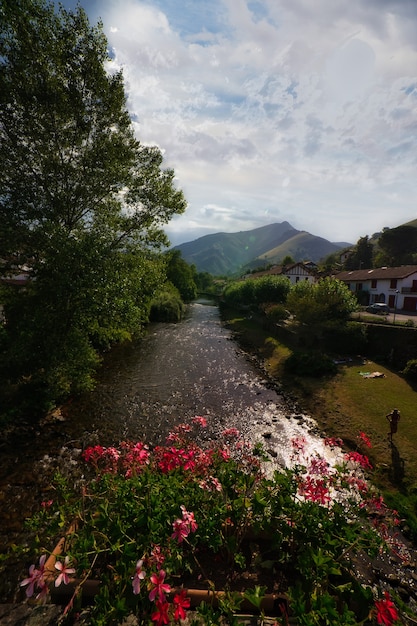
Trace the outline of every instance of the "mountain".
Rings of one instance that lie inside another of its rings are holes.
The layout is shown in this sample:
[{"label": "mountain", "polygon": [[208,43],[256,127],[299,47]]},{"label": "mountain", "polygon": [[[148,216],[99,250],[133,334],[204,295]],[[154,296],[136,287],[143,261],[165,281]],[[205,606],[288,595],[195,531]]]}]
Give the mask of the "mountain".
[{"label": "mountain", "polygon": [[348,243],[333,243],[304,231],[295,230],[288,222],[282,222],[260,227],[252,230],[233,233],[219,233],[207,235],[190,242],[183,243],[173,248],[180,250],[183,258],[188,264],[194,264],[199,272],[208,272],[213,275],[230,275],[237,274],[265,263],[270,264],[277,263],[289,254],[296,261],[308,260],[316,262],[336,251],[352,245]]}]

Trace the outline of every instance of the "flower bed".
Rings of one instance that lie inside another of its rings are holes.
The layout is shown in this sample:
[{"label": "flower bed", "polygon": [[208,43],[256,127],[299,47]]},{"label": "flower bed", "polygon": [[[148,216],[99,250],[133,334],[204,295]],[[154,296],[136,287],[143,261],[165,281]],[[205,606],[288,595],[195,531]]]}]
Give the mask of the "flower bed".
[{"label": "flower bed", "polygon": [[[143,443],[122,442],[118,447],[91,446],[83,452],[84,476],[76,481],[59,474],[55,477],[56,498],[44,504],[27,525],[38,534],[38,551],[43,553],[37,566],[31,565],[28,576],[21,584],[28,596],[44,601],[52,587],[56,600],[66,604],[64,612],[69,623],[76,623],[81,603],[92,602],[89,624],[116,624],[129,614],[135,614],[141,624],[178,624],[192,607],[196,610],[195,624],[233,624],[239,610],[274,616],[276,624],[393,624],[399,615],[388,593],[361,584],[352,574],[352,564],[359,553],[371,555],[395,547],[389,528],[397,523],[394,511],[390,512],[365,479],[364,472],[372,470],[366,456],[359,451],[339,455],[338,464],[332,467],[320,456],[305,456],[303,439],[293,440],[293,466],[275,471],[272,476],[263,472],[267,461],[260,446],[251,447],[234,428],[224,432],[222,442],[205,447],[198,444],[198,430],[206,426],[205,418],[195,417],[190,424],[181,424],[169,435],[166,445],[150,449]],[[50,557],[46,547],[54,536],[57,541],[73,521],[73,526]],[[328,439],[326,443],[337,451],[342,442]],[[371,446],[369,439],[361,432],[359,443]]]}]

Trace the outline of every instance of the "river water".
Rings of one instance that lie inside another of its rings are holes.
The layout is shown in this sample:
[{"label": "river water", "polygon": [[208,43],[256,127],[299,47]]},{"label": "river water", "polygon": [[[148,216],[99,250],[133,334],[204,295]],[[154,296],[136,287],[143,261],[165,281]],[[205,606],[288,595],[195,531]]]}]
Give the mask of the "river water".
[{"label": "river water", "polygon": [[[225,428],[237,428],[248,442],[262,442],[271,459],[270,467],[290,463],[292,438],[302,436],[306,439],[306,448],[328,456],[329,450],[323,444],[313,420],[294,411],[262,372],[234,342],[230,331],[222,324],[217,306],[209,302],[199,301],[190,306],[188,315],[181,323],[151,325],[145,337],[112,350],[104,360],[96,389],[66,406],[54,419],[45,422],[27,435],[16,437],[0,449],[0,550],[9,552],[12,545],[24,542],[23,520],[39,508],[41,501],[53,497],[53,473],[57,467],[75,465],[80,449],[90,444],[116,445],[122,440],[141,440],[152,446],[162,443],[175,425],[188,421],[195,416],[204,416],[209,424],[202,437],[208,440],[217,439]],[[0,579],[0,601],[8,600],[15,593],[16,583],[3,569]],[[19,567],[18,559],[12,560],[14,571]]]},{"label": "river water", "polygon": [[68,418],[88,434],[93,434],[106,446],[124,439],[141,440],[151,445],[164,443],[166,436],[175,425],[188,421],[195,416],[203,416],[208,420],[207,438],[216,439],[225,428],[237,428],[246,440],[253,442],[262,441],[276,463],[285,464],[289,462],[289,440],[300,435],[307,437],[313,448],[321,447],[321,440],[314,433],[314,422],[307,417],[291,410],[284,397],[277,392],[263,373],[232,339],[231,332],[221,322],[218,307],[209,302],[199,301],[190,306],[189,313],[183,321],[177,324],[156,324],[151,326],[144,338],[113,351],[110,360],[104,364],[96,390],[72,406]]}]

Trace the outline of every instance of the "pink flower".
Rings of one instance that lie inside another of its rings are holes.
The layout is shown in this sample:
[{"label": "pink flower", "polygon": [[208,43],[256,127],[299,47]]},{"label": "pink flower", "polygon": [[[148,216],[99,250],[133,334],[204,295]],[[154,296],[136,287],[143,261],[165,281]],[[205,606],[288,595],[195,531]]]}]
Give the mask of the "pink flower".
[{"label": "pink flower", "polygon": [[157,574],[153,573],[150,578],[151,584],[155,586],[152,589],[149,594],[149,599],[153,602],[157,596],[160,602],[165,602],[166,599],[165,594],[170,592],[171,588],[169,584],[164,583],[166,572],[161,569]]},{"label": "pink flower", "polygon": [[194,513],[192,512],[188,512],[183,504],[182,506],[181,504],[182,515],[184,522],[186,522],[189,526],[190,533],[191,532],[195,532],[197,530],[198,526],[195,520]]},{"label": "pink flower", "polygon": [[156,608],[157,610],[153,613],[151,617],[152,621],[156,622],[156,626],[162,626],[165,624],[169,624],[169,616],[168,614],[169,606],[168,602],[157,600],[156,603]]},{"label": "pink flower", "polygon": [[231,437],[236,438],[240,436],[240,432],[238,429],[234,428],[228,428],[223,431],[222,434],[225,437]]},{"label": "pink flower", "polygon": [[68,584],[69,582],[69,575],[74,574],[76,570],[72,567],[68,567],[70,560],[68,556],[66,556],[64,562],[58,561],[55,564],[55,568],[61,573],[57,577],[55,581],[55,586],[57,587],[61,585],[61,583]]},{"label": "pink flower", "polygon": [[304,436],[299,436],[301,437],[296,437],[292,439],[291,443],[294,450],[295,451],[304,452],[307,442]]},{"label": "pink flower", "polygon": [[188,536],[189,532],[189,526],[184,520],[178,519],[172,523],[174,533],[172,533],[171,538],[177,540],[180,544]]},{"label": "pink flower", "polygon": [[186,619],[186,613],[185,609],[188,609],[190,606],[190,599],[186,597],[186,591],[184,588],[180,593],[175,595],[173,599],[173,603],[175,607],[174,619],[178,621],[178,620],[182,619],[182,620]]},{"label": "pink flower", "polygon": [[42,555],[39,560],[39,569],[37,569],[33,563],[29,569],[29,577],[25,578],[20,584],[20,586],[27,586],[26,593],[25,591],[27,597],[30,597],[34,594],[35,588],[42,590],[46,587],[46,583],[44,577],[44,572],[46,557],[46,555]]},{"label": "pink flower", "polygon": [[344,444],[342,439],[333,437],[328,437],[324,439],[324,445],[328,446],[332,448],[337,447],[343,447]]},{"label": "pink flower", "polygon": [[165,557],[161,550],[161,547],[158,545],[153,545],[152,552],[151,550],[151,555],[148,560],[149,565],[150,564],[154,564],[160,570],[165,560]]},{"label": "pink flower", "polygon": [[329,464],[324,458],[320,457],[313,457],[310,462],[309,471],[312,474],[320,474],[325,475],[329,474]]},{"label": "pink flower", "polygon": [[207,491],[216,491],[221,492],[222,490],[222,486],[220,482],[217,478],[212,476],[208,476],[207,479],[202,479],[199,483],[199,487]]},{"label": "pink flower", "polygon": [[146,573],[142,568],[143,562],[143,560],[138,560],[136,564],[136,570],[134,575],[132,579],[133,593],[136,595],[140,593],[140,590],[141,580],[145,579]]},{"label": "pink flower", "polygon": [[391,600],[389,593],[386,590],[384,593],[384,599],[375,601],[376,618],[378,625],[388,626],[392,626],[393,623],[398,620],[398,614],[396,608],[394,604]]},{"label": "pink flower", "polygon": [[180,543],[188,536],[190,532],[194,532],[197,530],[198,526],[195,520],[193,512],[188,512],[183,504],[181,506],[182,516],[182,520],[178,519],[173,522],[173,529],[174,531],[170,538],[176,539]]},{"label": "pink flower", "polygon": [[191,418],[192,423],[197,424],[198,424],[202,427],[206,427],[207,425],[207,419],[203,417],[199,416],[198,416]]}]

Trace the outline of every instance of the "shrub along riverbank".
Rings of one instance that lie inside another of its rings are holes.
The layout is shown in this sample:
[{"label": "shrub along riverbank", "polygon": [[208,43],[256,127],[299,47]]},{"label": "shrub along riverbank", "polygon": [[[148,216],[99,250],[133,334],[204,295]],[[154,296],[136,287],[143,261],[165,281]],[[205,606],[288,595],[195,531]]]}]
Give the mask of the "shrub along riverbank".
[{"label": "shrub along riverbank", "polygon": [[[262,317],[250,316],[228,309],[222,309],[222,319],[232,331],[237,341],[249,352],[256,355],[260,363],[270,377],[283,387],[284,391],[296,401],[300,409],[313,417],[326,436],[340,437],[347,447],[356,448],[357,431],[364,431],[372,439],[373,447],[367,453],[374,468],[374,481],[381,490],[388,505],[398,510],[403,518],[407,520],[407,527],[413,540],[417,541],[417,450],[416,387],[397,371],[383,364],[361,356],[347,357],[333,355],[338,362],[335,373],[317,377],[288,373],[285,363],[297,350],[299,338],[295,332],[283,327],[264,325]],[[389,425],[386,416],[394,407],[400,409],[401,417],[398,430],[391,446],[388,435]],[[382,375],[372,377],[375,371]]]}]

